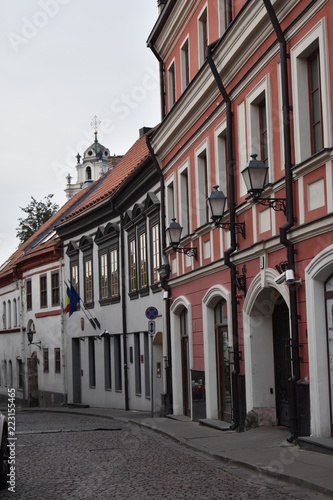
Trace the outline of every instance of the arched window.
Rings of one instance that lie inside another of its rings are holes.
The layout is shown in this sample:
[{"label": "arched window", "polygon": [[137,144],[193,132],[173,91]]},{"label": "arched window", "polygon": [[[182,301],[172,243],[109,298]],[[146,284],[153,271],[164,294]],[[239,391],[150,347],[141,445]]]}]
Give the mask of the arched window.
[{"label": "arched window", "polygon": [[86,169],[86,181],[88,181],[92,179],[91,167],[89,165]]}]

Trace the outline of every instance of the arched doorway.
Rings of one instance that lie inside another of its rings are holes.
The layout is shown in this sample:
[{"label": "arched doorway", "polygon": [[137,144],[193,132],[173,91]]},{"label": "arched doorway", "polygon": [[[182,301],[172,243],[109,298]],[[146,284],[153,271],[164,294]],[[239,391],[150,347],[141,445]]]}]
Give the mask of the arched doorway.
[{"label": "arched doorway", "polygon": [[215,330],[216,354],[217,395],[218,399],[218,419],[231,422],[231,414],[232,410],[231,395],[230,356],[229,349],[228,326],[227,304],[225,299],[221,299],[214,308]]},{"label": "arched doorway", "polygon": [[187,416],[191,416],[190,400],[189,389],[190,385],[189,356],[189,342],[187,326],[187,310],[184,308],[180,315],[180,325],[181,347],[181,369],[182,373],[183,405],[183,414]]},{"label": "arched doorway", "polygon": [[277,420],[280,425],[289,426],[288,384],[288,380],[291,376],[290,342],[289,315],[289,310],[284,300],[279,296],[274,308],[272,317],[273,327],[274,368],[275,378],[275,388],[276,414]]},{"label": "arched doorway", "polygon": [[331,435],[333,435],[333,274],[325,284],[325,301],[326,307],[327,329],[327,352],[328,358],[329,380],[329,384],[330,388],[329,392],[330,404],[330,413]]},{"label": "arched doorway", "polygon": [[[244,340],[246,387],[246,398],[247,412],[254,410],[258,415],[261,422],[284,425],[289,426],[287,381],[291,372],[290,341],[290,326],[288,302],[288,288],[284,285],[277,287],[274,280],[278,275],[273,269],[266,269],[263,274],[258,274],[251,283],[243,307]],[[264,282],[265,288],[261,287]]]}]

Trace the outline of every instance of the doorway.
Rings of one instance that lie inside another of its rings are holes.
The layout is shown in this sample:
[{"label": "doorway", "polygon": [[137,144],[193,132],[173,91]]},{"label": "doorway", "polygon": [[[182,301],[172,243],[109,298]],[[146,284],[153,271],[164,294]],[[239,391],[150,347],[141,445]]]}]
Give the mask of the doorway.
[{"label": "doorway", "polygon": [[274,362],[275,384],[276,408],[276,414],[279,425],[289,426],[288,382],[288,380],[291,376],[290,340],[289,319],[289,310],[284,300],[280,297],[278,301],[275,305],[272,317],[273,327]]},{"label": "doorway", "polygon": [[328,364],[329,391],[330,407],[330,414],[331,436],[333,436],[333,276],[331,276],[329,280],[326,282],[325,287],[326,311],[327,325],[327,342]]},{"label": "doorway", "polygon": [[189,343],[187,327],[187,311],[185,308],[180,315],[180,324],[181,346],[182,383],[183,399],[183,414],[190,417],[191,413],[189,393],[189,381],[190,377],[189,366]]},{"label": "doorway", "polygon": [[73,403],[81,404],[81,368],[80,345],[80,338],[72,339],[72,356],[73,378]]},{"label": "doorway", "polygon": [[216,353],[217,386],[218,416],[219,419],[224,421],[231,422],[232,412],[230,367],[228,329],[226,301],[224,300],[219,301],[215,308],[215,331]]}]

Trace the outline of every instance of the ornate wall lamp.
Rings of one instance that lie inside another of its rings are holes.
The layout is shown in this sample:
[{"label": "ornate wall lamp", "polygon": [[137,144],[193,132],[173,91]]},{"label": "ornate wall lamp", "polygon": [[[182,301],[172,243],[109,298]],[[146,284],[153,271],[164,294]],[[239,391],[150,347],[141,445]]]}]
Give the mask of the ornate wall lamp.
[{"label": "ornate wall lamp", "polygon": [[253,196],[254,202],[262,205],[271,207],[276,211],[283,211],[286,216],[286,198],[262,198],[261,195],[264,189],[267,176],[268,168],[261,160],[257,160],[257,154],[251,154],[251,160],[246,165],[242,172],[243,178],[249,195]]},{"label": "ornate wall lamp", "polygon": [[207,200],[209,208],[211,213],[211,217],[216,227],[219,227],[225,229],[230,230],[234,228],[235,232],[241,234],[245,240],[245,222],[231,223],[233,222],[221,222],[223,218],[225,210],[226,200],[227,199],[223,192],[219,190],[219,186],[215,184],[214,189],[210,195]]},{"label": "ornate wall lamp", "polygon": [[170,244],[175,252],[183,253],[189,257],[194,257],[197,261],[197,248],[193,247],[187,248],[179,247],[181,236],[182,231],[182,227],[177,221],[176,223],[176,218],[173,218],[170,224],[166,230],[167,235],[168,233]]},{"label": "ornate wall lamp", "polygon": [[35,345],[39,347],[41,350],[41,341],[35,343],[31,341],[33,341],[33,336],[36,332],[37,331],[32,331],[31,328],[31,326],[27,332],[27,335],[29,343],[28,345]]}]

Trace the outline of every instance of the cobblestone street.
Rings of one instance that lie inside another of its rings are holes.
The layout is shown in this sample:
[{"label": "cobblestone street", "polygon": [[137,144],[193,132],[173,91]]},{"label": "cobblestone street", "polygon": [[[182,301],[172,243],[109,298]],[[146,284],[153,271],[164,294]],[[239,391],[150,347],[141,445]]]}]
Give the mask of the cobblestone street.
[{"label": "cobblestone street", "polygon": [[223,463],[223,462],[182,446],[163,436],[134,424],[96,417],[42,412],[25,411],[16,413],[16,483],[15,494],[5,489],[0,494],[0,498],[43,499],[172,499],[238,499],[275,500],[298,499],[306,500],[315,499],[326,499],[324,495],[257,474],[252,471]]}]

